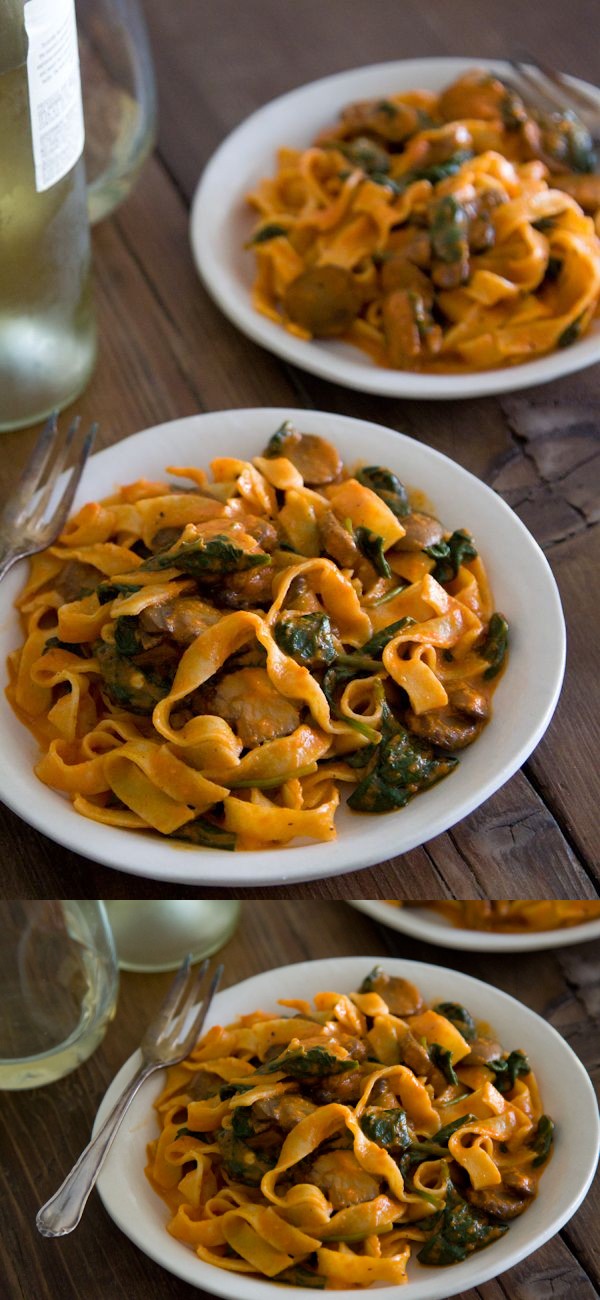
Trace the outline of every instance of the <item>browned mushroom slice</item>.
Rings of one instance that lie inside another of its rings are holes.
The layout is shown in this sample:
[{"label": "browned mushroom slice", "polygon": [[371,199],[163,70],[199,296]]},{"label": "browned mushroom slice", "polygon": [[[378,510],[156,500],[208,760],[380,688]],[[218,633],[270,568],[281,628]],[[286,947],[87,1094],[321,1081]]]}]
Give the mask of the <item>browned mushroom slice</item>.
[{"label": "browned mushroom slice", "polygon": [[417,360],[421,353],[421,338],[410,292],[406,289],[397,289],[387,295],[383,301],[383,322],[387,351],[391,367],[404,368]]},{"label": "browned mushroom slice", "polygon": [[189,645],[210,626],[218,622],[222,615],[213,605],[197,597],[180,596],[162,603],[146,607],[139,616],[140,629],[148,633],[166,633],[180,645]]},{"label": "browned mushroom slice", "polygon": [[354,568],[360,560],[360,553],[354,541],[352,533],[339,521],[333,511],[328,510],[323,513],[318,522],[318,529],[319,541],[322,549],[340,565],[345,568]]},{"label": "browned mushroom slice", "polygon": [[341,474],[343,463],[338,451],[328,440],[313,434],[300,434],[298,440],[291,441],[288,448],[287,440],[283,445],[282,454],[288,457],[299,471],[306,484],[313,486],[324,485],[333,481]]},{"label": "browned mushroom slice", "polygon": [[274,1120],[280,1128],[287,1132],[291,1130],[301,1120],[314,1113],[318,1108],[315,1103],[305,1098],[299,1093],[289,1093],[282,1095],[264,1098],[254,1103],[252,1110],[253,1116],[261,1120]]},{"label": "browned mushroom slice", "polygon": [[376,967],[364,981],[361,987],[361,992],[377,992],[387,1004],[390,1011],[393,1015],[400,1017],[411,1016],[416,1014],[423,1009],[424,1003],[421,994],[414,984],[402,978],[387,975],[380,967]]},{"label": "browned mushroom slice", "polygon": [[351,271],[335,265],[326,264],[304,272],[289,284],[283,295],[283,307],[290,320],[299,325],[315,337],[334,337],[345,333],[350,328],[362,305],[362,293]]},{"label": "browned mushroom slice", "polygon": [[383,261],[380,274],[382,291],[386,294],[397,289],[404,289],[411,290],[420,295],[426,308],[430,311],[434,301],[434,292],[432,284],[428,276],[416,265],[405,256],[398,255],[390,257]]},{"label": "browned mushroom slice", "polygon": [[442,1072],[434,1065],[426,1049],[409,1029],[398,1041],[398,1046],[400,1057],[400,1062],[407,1065],[416,1075],[423,1077],[433,1086],[435,1094],[438,1095],[443,1092],[447,1084]]},{"label": "browned mushroom slice", "polygon": [[405,529],[405,535],[395,543],[394,551],[417,552],[433,545],[437,545],[443,538],[444,534],[443,528],[439,521],[432,516],[421,512],[413,512],[402,517],[402,524]]},{"label": "browned mushroom slice", "polygon": [[557,188],[571,195],[586,213],[594,214],[600,207],[600,174],[560,172],[551,177],[550,183],[553,188]]},{"label": "browned mushroom slice", "polygon": [[446,707],[439,710],[434,710],[418,715],[408,708],[404,717],[405,725],[411,733],[448,752],[465,748],[475,740],[482,728],[483,722],[470,719],[463,714]]},{"label": "browned mushroom slice", "polygon": [[103,574],[92,565],[78,561],[68,561],[52,585],[62,595],[66,603],[76,600],[86,593],[94,591],[103,580]]},{"label": "browned mushroom slice", "polygon": [[478,1037],[471,1042],[469,1054],[460,1061],[461,1066],[476,1066],[487,1065],[490,1061],[497,1060],[502,1057],[503,1048],[497,1041],[484,1037]]},{"label": "browned mushroom slice", "polygon": [[529,1202],[535,1194],[535,1185],[532,1179],[516,1171],[517,1177],[512,1180],[515,1185],[509,1186],[509,1174],[505,1176],[504,1182],[497,1187],[481,1189],[476,1191],[472,1188],[467,1188],[464,1195],[469,1203],[484,1211],[494,1219],[511,1220],[523,1213]]},{"label": "browned mushroom slice", "polygon": [[353,1151],[330,1151],[317,1157],[310,1170],[310,1182],[320,1188],[336,1211],[352,1205],[358,1205],[372,1200],[379,1194],[381,1187],[381,1180],[372,1176],[360,1165]]},{"label": "browned mushroom slice", "polygon": [[196,710],[215,714],[229,723],[236,732],[244,747],[251,748],[279,737],[290,735],[298,727],[300,720],[300,711],[291,701],[277,691],[263,668],[244,668],[226,675],[215,685],[210,684],[195,694]]},{"label": "browned mushroom slice", "polygon": [[271,565],[243,572],[225,575],[221,580],[217,589],[211,589],[211,594],[220,607],[237,610],[252,608],[269,604],[273,598],[272,585],[274,571]]},{"label": "browned mushroom slice", "polygon": [[440,96],[437,107],[440,116],[447,121],[462,119],[494,120],[499,118],[503,121],[509,119],[515,125],[527,115],[522,101],[499,80],[483,69],[472,69],[446,88]]},{"label": "browned mushroom slice", "polygon": [[342,111],[340,124],[331,130],[322,133],[319,138],[320,142],[338,138],[351,139],[361,134],[372,135],[382,140],[394,143],[401,143],[418,130],[422,122],[422,113],[418,108],[392,99],[378,99],[374,100],[359,101],[348,106]]},{"label": "browned mushroom slice", "polygon": [[462,683],[449,690],[450,699],[453,707],[470,718],[479,719],[487,719],[490,715],[491,710],[489,698],[484,692],[467,683]]}]

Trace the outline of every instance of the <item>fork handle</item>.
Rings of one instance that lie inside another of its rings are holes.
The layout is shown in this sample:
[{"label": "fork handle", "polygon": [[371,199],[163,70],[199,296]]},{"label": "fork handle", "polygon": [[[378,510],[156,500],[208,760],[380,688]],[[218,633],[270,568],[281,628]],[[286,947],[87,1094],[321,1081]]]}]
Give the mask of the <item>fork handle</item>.
[{"label": "fork handle", "polygon": [[127,1110],[138,1090],[145,1081],[158,1067],[153,1064],[143,1064],[120,1096],[96,1135],[86,1147],[58,1190],[39,1210],[36,1217],[36,1225],[40,1233],[47,1238],[65,1235],[74,1230],[80,1220],[89,1195],[94,1186],[114,1138]]}]

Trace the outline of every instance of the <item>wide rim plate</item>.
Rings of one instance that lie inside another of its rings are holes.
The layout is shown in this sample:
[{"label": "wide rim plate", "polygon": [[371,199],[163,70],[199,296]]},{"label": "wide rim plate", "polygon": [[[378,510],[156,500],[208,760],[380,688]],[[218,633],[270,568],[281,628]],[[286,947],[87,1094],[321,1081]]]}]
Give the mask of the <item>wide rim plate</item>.
[{"label": "wide rim plate", "polygon": [[384,901],[372,900],[353,900],[350,905],[368,915],[373,919],[407,936],[440,946],[467,951],[494,953],[530,952],[578,944],[600,938],[600,919],[561,929],[525,934],[503,934],[456,928],[446,917],[424,907],[396,908]]},{"label": "wide rim plate", "polygon": [[[198,183],[191,210],[190,239],[197,268],[205,286],[226,316],[246,335],[278,356],[320,377],[357,390],[388,396],[446,400],[509,392],[548,382],[600,361],[600,320],[595,323],[581,341],[537,360],[512,367],[462,375],[419,374],[381,368],[355,348],[338,341],[300,340],[254,310],[249,296],[254,276],[254,258],[244,246],[251,232],[254,220],[245,198],[261,178],[272,175],[278,146],[306,147],[322,127],[334,122],[341,108],[353,100],[418,88],[439,90],[469,67],[486,67],[510,76],[510,65],[501,60],[444,57],[387,62],[341,72],[295,89],[261,107],[231,132],[209,160]],[[571,77],[572,83],[597,96],[600,109],[600,89]]]},{"label": "wide rim plate", "polygon": [[[141,432],[90,458],[75,505],[112,493],[116,485],[142,476],[161,476],[166,464],[207,464],[215,454],[257,455],[272,431],[288,416],[305,430],[326,435],[336,442],[347,462],[367,456],[371,462],[387,464],[411,485],[423,488],[449,528],[468,526],[476,538],[487,567],[498,608],[507,616],[513,630],[510,663],[495,692],[495,717],[474,746],[465,751],[454,774],[398,812],[371,818],[339,809],[337,840],[320,844],[296,844],[281,851],[232,853],[178,846],[142,832],[126,831],[89,821],[75,812],[67,799],[39,782],[32,771],[38,752],[35,740],[16,718],[3,695],[0,701],[0,720],[6,740],[0,752],[0,796],[19,816],[63,845],[97,861],[136,875],[197,885],[212,884],[227,886],[286,883],[331,876],[371,865],[407,851],[441,833],[479,806],[520,767],[546,730],[559,696],[565,660],[565,630],[559,595],[547,560],[521,521],[498,495],[453,461],[425,445],[378,425],[340,415],[287,408],[253,408],[191,416]],[[21,641],[13,601],[24,582],[25,568],[20,563],[0,585],[0,662]]]},{"label": "wide rim plate", "polygon": [[[506,1236],[452,1269],[425,1268],[411,1261],[408,1282],[401,1292],[409,1300],[442,1300],[478,1286],[515,1265],[556,1234],[580,1205],[592,1180],[597,1161],[600,1133],[597,1104],[589,1075],[563,1038],[537,1014],[505,993],[468,975],[433,965],[387,957],[384,963],[387,972],[413,980],[428,1000],[442,999],[462,1002],[478,1018],[488,1021],[507,1048],[517,1044],[528,1052],[540,1083],[545,1110],[556,1120],[557,1132],[554,1154],[542,1178],[539,1195],[523,1216],[512,1223]],[[161,1078],[156,1075],[141,1088],[123,1121],[97,1185],[101,1198],[113,1221],[142,1251],[178,1277],[206,1291],[233,1300],[265,1300],[271,1284],[224,1271],[197,1259],[191,1250],[169,1236],[165,1229],[169,1212],[144,1177],[146,1144],[159,1134],[152,1106],[162,1087]],[[207,1019],[206,1028],[259,1008],[265,1011],[277,1010],[277,997],[311,997],[322,988],[351,992],[381,958],[355,956],[311,961],[263,972],[217,995]],[[96,1132],[140,1061],[137,1052],[122,1068],[103,1099],[93,1128]],[[305,1300],[305,1288],[274,1288],[272,1295]],[[337,1291],[341,1300],[356,1300],[357,1290]]]}]

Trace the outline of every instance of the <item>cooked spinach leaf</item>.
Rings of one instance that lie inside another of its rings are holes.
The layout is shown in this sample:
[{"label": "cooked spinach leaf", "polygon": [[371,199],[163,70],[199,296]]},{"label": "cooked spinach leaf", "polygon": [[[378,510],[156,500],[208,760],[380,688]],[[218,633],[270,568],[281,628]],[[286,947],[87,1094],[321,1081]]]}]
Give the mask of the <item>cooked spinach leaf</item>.
[{"label": "cooked spinach leaf", "polygon": [[119,654],[128,657],[138,654],[144,649],[139,636],[138,618],[134,616],[123,616],[116,619],[114,625],[115,645]]},{"label": "cooked spinach leaf", "polygon": [[457,1084],[459,1081],[452,1063],[452,1054],[450,1050],[444,1048],[438,1043],[430,1044],[428,1053],[432,1062],[441,1072],[446,1080],[450,1084]]},{"label": "cooked spinach leaf", "polygon": [[550,1117],[544,1114],[540,1117],[534,1134],[528,1145],[533,1148],[536,1154],[532,1164],[533,1169],[539,1167],[547,1161],[552,1147],[555,1126]]},{"label": "cooked spinach leaf", "polygon": [[443,1002],[434,1006],[434,1011],[449,1020],[458,1030],[467,1042],[473,1041],[477,1036],[477,1031],[474,1019],[469,1012],[462,1005],[450,1002]]},{"label": "cooked spinach leaf", "polygon": [[177,1132],[174,1139],[176,1140],[183,1136],[189,1136],[206,1144],[212,1144],[215,1140],[215,1132],[200,1131],[192,1130],[185,1126],[182,1126]]},{"label": "cooked spinach leaf", "polygon": [[405,1111],[400,1108],[382,1109],[373,1107],[365,1109],[360,1120],[360,1127],[367,1138],[378,1145],[392,1152],[403,1152],[412,1144],[412,1135],[408,1125]]},{"label": "cooked spinach leaf", "polygon": [[285,454],[284,449],[284,445],[287,439],[292,436],[299,436],[291,420],[285,420],[271,437],[262,454],[267,458],[276,458]]},{"label": "cooked spinach leaf", "polygon": [[384,701],[382,719],[382,739],[375,752],[371,767],[349,797],[347,805],[355,811],[382,812],[404,807],[411,797],[428,788],[450,773],[457,764],[457,759],[451,756],[437,758],[432,747],[412,736],[394,717]]},{"label": "cooked spinach leaf", "polygon": [[87,658],[86,647],[83,643],[70,643],[63,641],[56,636],[51,636],[46,640],[43,652],[45,655],[50,649],[57,648],[67,651],[81,658]]},{"label": "cooked spinach leaf", "polygon": [[270,1156],[264,1151],[255,1150],[234,1133],[233,1129],[220,1129],[215,1136],[220,1150],[223,1166],[232,1179],[247,1186],[258,1187],[265,1173],[274,1167],[277,1162],[275,1156]]},{"label": "cooked spinach leaf", "polygon": [[373,566],[379,575],[388,578],[392,577],[392,572],[384,552],[384,538],[365,527],[358,525],[354,531],[354,539],[360,552]]},{"label": "cooked spinach leaf", "polygon": [[274,638],[279,647],[299,663],[308,667],[316,667],[320,665],[329,665],[336,659],[337,653],[333,638],[330,620],[327,614],[323,613],[300,614],[293,611],[285,611],[275,625]]},{"label": "cooked spinach leaf", "polygon": [[584,312],[574,320],[562,331],[557,340],[557,347],[561,348],[565,348],[575,343],[580,336],[583,324]]},{"label": "cooked spinach leaf", "polygon": [[285,1051],[280,1056],[262,1064],[257,1070],[257,1074],[270,1074],[281,1070],[293,1078],[319,1077],[331,1074],[343,1073],[358,1069],[358,1062],[351,1058],[340,1058],[328,1052],[325,1047],[316,1046]]},{"label": "cooked spinach leaf", "polygon": [[149,572],[171,567],[175,567],[197,579],[204,577],[214,577],[220,574],[235,573],[266,565],[270,562],[270,557],[262,552],[246,551],[224,534],[218,534],[208,538],[199,537],[192,542],[182,544],[147,559],[141,567]]},{"label": "cooked spinach leaf", "polygon": [[488,1062],[488,1068],[494,1072],[495,1076],[494,1084],[500,1093],[507,1093],[513,1088],[517,1078],[528,1074],[531,1068],[527,1056],[519,1050],[511,1052],[508,1057],[496,1059]]},{"label": "cooked spinach leaf", "polygon": [[499,673],[502,668],[508,645],[509,630],[507,620],[500,614],[495,612],[490,619],[485,640],[479,651],[480,655],[489,663],[489,667],[483,672],[484,679],[491,680]]},{"label": "cooked spinach leaf", "polygon": [[448,1185],[446,1205],[440,1215],[429,1222],[434,1228],[433,1234],[425,1243],[416,1256],[422,1264],[441,1266],[450,1265],[463,1260],[474,1251],[484,1247],[504,1234],[509,1229],[507,1224],[491,1224],[486,1216],[472,1207],[460,1196],[449,1180]]},{"label": "cooked spinach leaf", "polygon": [[274,238],[284,235],[285,236],[288,232],[286,228],[280,224],[273,222],[262,226],[252,237],[249,241],[248,246],[256,245],[267,242]]},{"label": "cooked spinach leaf", "polygon": [[450,194],[438,199],[431,209],[430,226],[432,249],[435,257],[445,263],[454,263],[461,260],[468,246],[469,216],[466,207],[461,204],[455,196]]},{"label": "cooked spinach leaf", "polygon": [[96,590],[99,602],[102,605],[111,602],[120,596],[128,596],[134,594],[140,590],[142,586],[133,583],[129,584],[108,581],[100,583]]},{"label": "cooked spinach leaf", "polygon": [[307,1269],[297,1266],[293,1266],[282,1271],[269,1280],[274,1282],[315,1289],[325,1289],[327,1280],[324,1276],[320,1276]]},{"label": "cooked spinach leaf", "polygon": [[444,584],[456,578],[460,565],[466,561],[477,557],[478,552],[474,546],[471,538],[462,530],[455,530],[449,538],[431,546],[423,548],[425,554],[436,561],[432,575],[437,582]]},{"label": "cooked spinach leaf", "polygon": [[438,1159],[448,1157],[448,1143],[451,1136],[464,1125],[475,1122],[477,1118],[473,1115],[467,1115],[458,1118],[442,1128],[438,1132],[431,1140],[425,1140],[413,1143],[405,1154],[404,1159],[408,1167],[412,1164],[418,1164],[425,1160]]},{"label": "cooked spinach leaf", "polygon": [[356,479],[364,486],[369,488],[382,499],[392,512],[400,519],[411,511],[407,490],[394,473],[385,467],[375,466],[369,466],[359,470],[356,474]]},{"label": "cooked spinach leaf", "polygon": [[234,851],[237,843],[235,834],[224,829],[204,817],[200,816],[180,827],[170,837],[200,846],[221,849],[227,851]]}]

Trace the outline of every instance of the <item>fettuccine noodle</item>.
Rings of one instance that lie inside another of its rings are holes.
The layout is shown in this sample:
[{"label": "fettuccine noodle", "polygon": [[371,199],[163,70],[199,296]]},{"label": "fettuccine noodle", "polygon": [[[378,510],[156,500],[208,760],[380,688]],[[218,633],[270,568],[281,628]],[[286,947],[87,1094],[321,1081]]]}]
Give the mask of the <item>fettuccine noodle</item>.
[{"label": "fettuccine noodle", "polygon": [[[460,901],[438,900],[423,900],[414,906],[432,908],[450,919],[456,927],[502,933],[525,933],[559,929],[582,924],[600,917],[600,901],[540,899],[521,899],[517,900],[466,900]],[[388,899],[395,906],[409,906],[411,905]]]},{"label": "fettuccine noodle", "polygon": [[553,1123],[542,1111],[536,1078],[522,1050],[509,1052],[478,1029],[469,1011],[451,1002],[427,1009],[416,986],[375,969],[356,993],[321,992],[311,1003],[300,997],[280,1004],[296,1014],[246,1014],[230,1025],[211,1028],[185,1062],[170,1069],[156,1105],[161,1135],[148,1146],[147,1177],[169,1207],[168,1231],[208,1263],[232,1271],[303,1286],[333,1288],[404,1283],[411,1250],[424,1265],[452,1265],[499,1238],[536,1195],[539,1177],[551,1150]]},{"label": "fettuccine noodle", "polygon": [[437,95],[420,90],[347,106],[338,124],[305,149],[280,148],[275,178],[262,180],[248,198],[260,218],[249,244],[257,261],[252,303],[256,310],[301,339],[337,337],[364,350],[381,366],[407,370],[468,372],[522,363],[569,345],[586,333],[600,301],[600,176],[591,175],[595,162],[590,135],[570,116],[536,114],[495,77],[475,69]]},{"label": "fettuccine noodle", "polygon": [[335,447],[320,437],[298,434],[287,421],[253,462],[223,455],[211,461],[212,479],[196,467],[172,467],[170,472],[192,488],[141,479],[103,501],[86,504],[68,523],[55,545],[35,557],[19,600],[25,643],[9,657],[9,701],[44,747],[35,771],[42,782],[70,797],[78,813],[104,824],[154,832],[210,847],[249,849],[289,844],[295,837],[326,841],[335,836],[334,818],[343,785],[350,789],[349,806],[356,811],[381,812],[401,807],[453,770],[457,751],[476,739],[490,715],[490,700],[505,658],[508,625],[494,608],[482,561],[469,534],[459,529],[450,535],[387,468],[372,466],[345,470]]}]

